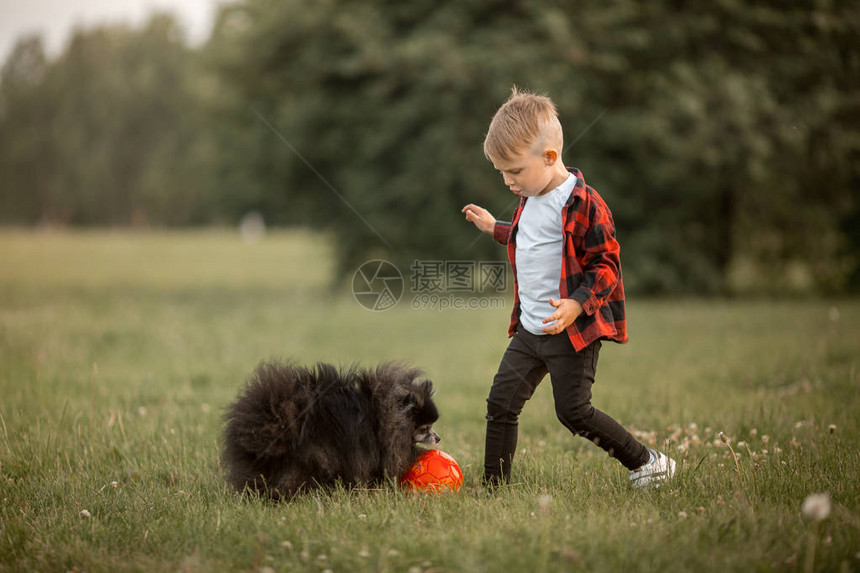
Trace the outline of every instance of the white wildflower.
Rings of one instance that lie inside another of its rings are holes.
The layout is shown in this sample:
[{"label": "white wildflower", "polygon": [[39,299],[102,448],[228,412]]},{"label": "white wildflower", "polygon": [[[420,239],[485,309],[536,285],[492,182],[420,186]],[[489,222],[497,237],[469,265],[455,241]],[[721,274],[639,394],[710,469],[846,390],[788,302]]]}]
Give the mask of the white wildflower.
[{"label": "white wildflower", "polygon": [[808,496],[804,501],[802,505],[802,513],[805,518],[815,521],[823,521],[829,516],[831,509],[831,500],[829,494],[825,493],[816,493]]}]

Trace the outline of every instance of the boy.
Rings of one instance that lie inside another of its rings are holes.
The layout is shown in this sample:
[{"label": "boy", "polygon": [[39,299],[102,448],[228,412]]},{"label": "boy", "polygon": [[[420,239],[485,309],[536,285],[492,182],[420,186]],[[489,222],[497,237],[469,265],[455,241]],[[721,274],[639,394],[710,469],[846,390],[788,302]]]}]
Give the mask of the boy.
[{"label": "boy", "polygon": [[493,485],[509,481],[517,441],[518,415],[548,371],[551,377],[556,413],[562,424],[574,434],[588,438],[629,469],[631,482],[636,487],[656,485],[673,477],[675,461],[639,442],[613,419],[591,406],[591,391],[602,339],[626,343],[625,299],[620,266],[620,249],[611,212],[597,192],[586,184],[579,170],[566,168],[562,162],[563,134],[554,103],[547,97],[514,90],[494,116],[484,142],[484,153],[502,175],[506,186],[521,199],[510,223],[497,221],[488,211],[471,203],[462,209],[468,221],[506,247],[514,279],[515,300],[508,336],[513,337],[501,361],[488,397],[484,482]]}]

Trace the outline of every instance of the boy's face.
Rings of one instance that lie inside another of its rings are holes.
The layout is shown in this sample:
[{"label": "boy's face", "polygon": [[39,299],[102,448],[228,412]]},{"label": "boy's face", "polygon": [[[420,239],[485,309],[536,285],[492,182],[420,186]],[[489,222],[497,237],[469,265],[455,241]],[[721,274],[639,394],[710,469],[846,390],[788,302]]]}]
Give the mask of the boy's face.
[{"label": "boy's face", "polygon": [[542,153],[538,153],[528,148],[524,148],[516,152],[509,160],[496,159],[492,160],[494,166],[503,176],[505,184],[514,194],[524,197],[531,197],[543,195],[557,186],[553,184],[557,178],[557,173],[553,167],[557,158],[557,151],[550,149]]}]

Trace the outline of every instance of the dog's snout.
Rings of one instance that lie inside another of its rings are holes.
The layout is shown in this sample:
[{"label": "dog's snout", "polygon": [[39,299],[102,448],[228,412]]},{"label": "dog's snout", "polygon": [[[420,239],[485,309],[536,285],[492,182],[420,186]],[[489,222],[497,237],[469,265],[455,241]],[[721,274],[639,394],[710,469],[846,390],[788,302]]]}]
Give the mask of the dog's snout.
[{"label": "dog's snout", "polygon": [[415,442],[423,444],[430,446],[437,444],[441,441],[441,437],[431,428],[415,435]]}]

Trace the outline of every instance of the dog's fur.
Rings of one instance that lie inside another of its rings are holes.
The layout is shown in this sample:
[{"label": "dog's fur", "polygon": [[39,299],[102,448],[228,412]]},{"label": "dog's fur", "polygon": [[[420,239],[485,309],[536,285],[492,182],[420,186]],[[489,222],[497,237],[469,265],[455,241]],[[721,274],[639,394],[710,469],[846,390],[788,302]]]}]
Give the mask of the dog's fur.
[{"label": "dog's fur", "polygon": [[376,484],[400,477],[412,464],[420,452],[415,443],[433,445],[440,440],[431,427],[438,418],[438,411],[432,399],[432,381],[422,377],[422,372],[401,362],[389,362],[374,369],[348,368],[340,371],[328,364],[321,363],[310,369],[277,362],[260,364],[234,402],[226,410],[222,462],[229,482],[237,491],[253,491],[276,499],[289,498],[302,491],[341,483],[347,487],[360,484]]}]

